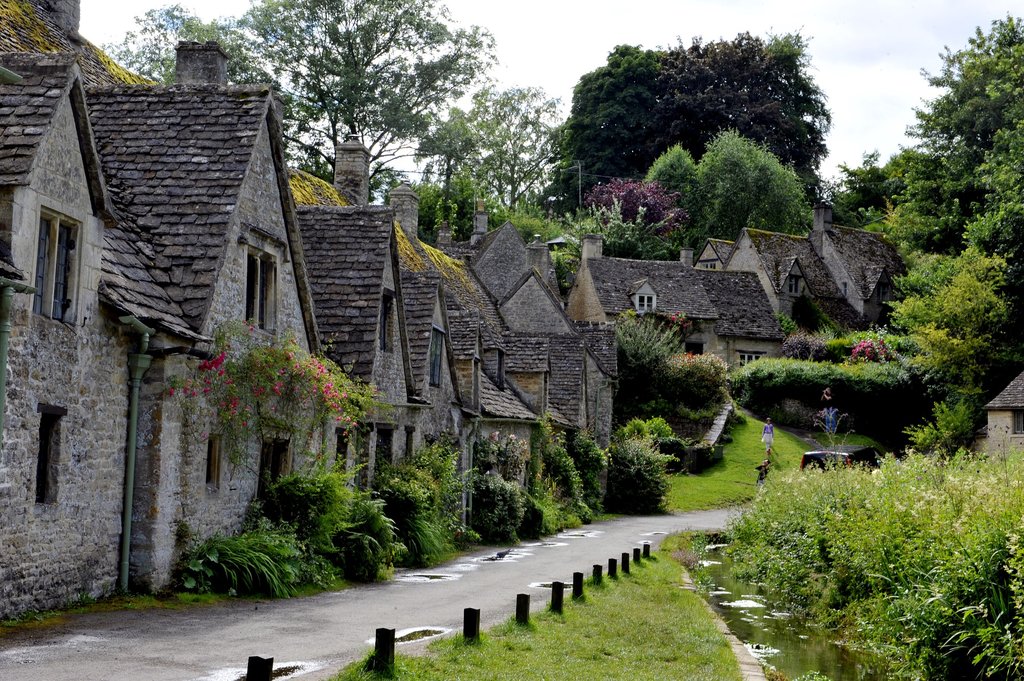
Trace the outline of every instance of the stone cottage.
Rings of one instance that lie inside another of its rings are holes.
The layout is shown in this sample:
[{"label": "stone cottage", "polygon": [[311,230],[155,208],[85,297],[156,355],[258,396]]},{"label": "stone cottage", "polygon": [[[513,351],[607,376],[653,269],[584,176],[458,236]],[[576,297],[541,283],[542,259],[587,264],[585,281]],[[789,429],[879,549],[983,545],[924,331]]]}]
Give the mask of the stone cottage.
[{"label": "stone cottage", "polygon": [[985,405],[987,424],[984,437],[977,444],[978,448],[990,454],[1003,455],[1024,450],[1024,372],[1015,378],[991,401]]},{"label": "stone cottage", "polygon": [[[83,594],[98,595],[130,580],[147,588],[165,585],[184,538],[238,530],[261,470],[285,471],[291,460],[290,442],[262,443],[250,467],[229,467],[214,432],[206,439],[184,431],[181,404],[169,395],[169,380],[184,373],[209,351],[214,331],[226,322],[252,320],[258,335],[290,333],[308,350],[319,347],[283,148],[278,107],[268,89],[196,81],[196,74],[223,72],[223,53],[214,46],[185,46],[178,71],[184,83],[172,86],[137,85],[78,35],[73,21],[41,2],[23,1],[16,21],[2,23],[0,46],[24,52],[0,56],[6,76],[0,89],[0,208],[3,311],[10,323],[0,476],[0,543],[17,549],[0,554],[0,616],[31,608],[53,607]],[[41,40],[64,52],[36,54]]]},{"label": "stone cottage", "polygon": [[568,300],[567,313],[574,319],[587,322],[614,322],[617,316],[630,310],[639,314],[682,315],[693,325],[685,340],[685,351],[697,354],[706,352],[716,354],[730,364],[741,364],[762,356],[776,354],[782,339],[782,332],[766,297],[753,274],[696,269],[689,260],[693,253],[687,249],[681,261],[653,261],[603,257],[601,235],[588,235],[583,239],[581,264]]}]

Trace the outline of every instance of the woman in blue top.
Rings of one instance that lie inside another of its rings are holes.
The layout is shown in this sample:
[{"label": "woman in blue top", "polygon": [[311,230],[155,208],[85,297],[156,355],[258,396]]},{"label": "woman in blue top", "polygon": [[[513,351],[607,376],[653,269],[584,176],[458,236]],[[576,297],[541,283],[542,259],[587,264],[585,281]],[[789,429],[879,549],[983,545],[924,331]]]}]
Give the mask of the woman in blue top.
[{"label": "woman in blue top", "polygon": [[761,439],[766,448],[766,454],[770,455],[772,449],[774,438],[774,426],[770,417],[768,418],[764,426]]}]

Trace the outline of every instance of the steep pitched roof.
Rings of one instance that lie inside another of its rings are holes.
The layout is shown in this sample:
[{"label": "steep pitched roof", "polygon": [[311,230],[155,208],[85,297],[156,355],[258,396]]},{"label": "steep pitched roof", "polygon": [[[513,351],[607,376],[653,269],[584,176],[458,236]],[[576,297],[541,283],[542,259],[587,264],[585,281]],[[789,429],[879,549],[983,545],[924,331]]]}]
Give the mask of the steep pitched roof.
[{"label": "steep pitched roof", "polygon": [[74,56],[67,54],[2,54],[0,58],[0,65],[20,75],[23,80],[13,84],[0,84],[0,185],[26,185],[37,152],[61,101],[66,97],[71,83]]},{"label": "steep pitched roof", "polygon": [[302,170],[294,169],[289,169],[289,183],[294,200],[297,205],[344,206],[350,205],[348,201],[339,193],[335,187],[320,178]]},{"label": "steep pitched roof", "polygon": [[509,388],[500,389],[481,371],[480,384],[480,392],[481,408],[484,416],[534,421],[538,418]]},{"label": "steep pitched roof", "polygon": [[595,357],[605,374],[612,377],[617,376],[617,348],[614,322],[603,323],[599,322],[575,321],[574,324],[577,330],[583,337],[587,347]]},{"label": "steep pitched roof", "polygon": [[505,334],[504,341],[506,351],[505,370],[511,372],[524,372],[529,373],[549,371],[549,348],[550,344],[549,337],[526,333],[516,333],[510,332]]},{"label": "steep pitched roof", "polygon": [[677,261],[654,261],[601,257],[587,260],[586,265],[592,278],[601,305],[607,315],[613,316],[634,307],[629,295],[629,288],[644,280],[658,293],[657,311],[667,313],[680,312],[692,319],[716,319],[717,313],[701,284],[697,273],[690,265]]},{"label": "steep pitched roof", "polygon": [[153,246],[153,266],[167,274],[165,289],[177,301],[193,329],[202,328],[226,248],[228,229],[257,140],[270,109],[269,90],[261,87],[182,85],[165,87],[132,87],[96,89],[89,91],[90,113],[105,174],[115,209]]},{"label": "steep pitched roof", "polygon": [[884,235],[864,230],[837,226],[825,232],[824,236],[828,239],[853,281],[860,298],[867,299],[872,295],[883,273],[891,277],[905,273],[905,266],[895,247],[887,241]]},{"label": "steep pitched roof", "polygon": [[837,298],[842,296],[839,289],[822,260],[815,251],[809,239],[803,236],[746,228],[745,231],[757,253],[764,269],[777,292],[782,291],[795,261],[798,261],[800,269],[803,273],[809,290],[812,295],[819,298],[830,297]]},{"label": "steep pitched roof", "polygon": [[413,376],[419,381],[425,375],[433,326],[433,318],[440,280],[436,272],[427,271],[418,273],[403,269],[401,273],[402,289],[405,311],[406,326],[408,334],[410,358]]},{"label": "steep pitched roof", "polygon": [[70,38],[58,25],[45,0],[0,0],[0,52],[69,53],[77,58],[86,84],[90,86],[109,86],[123,84],[144,84],[148,81],[116,64],[111,58],[94,45],[80,37]]},{"label": "steep pitched roof", "polygon": [[712,270],[697,270],[702,281],[703,286],[719,315],[715,325],[716,334],[755,339],[774,340],[781,340],[784,335],[767,297],[755,273],[751,272]]},{"label": "steep pitched roof", "polygon": [[985,408],[990,410],[1013,409],[1024,409],[1024,371],[1008,384],[992,401],[987,404]]},{"label": "steep pitched roof", "polygon": [[328,355],[353,375],[367,381],[371,377],[376,350],[378,324],[385,271],[393,244],[393,213],[389,208],[377,206],[339,207],[298,207],[298,213],[316,316],[322,338],[328,345]]},{"label": "steep pitched roof", "polygon": [[720,261],[723,263],[727,262],[732,253],[735,245],[734,241],[712,238],[708,238],[707,245],[711,247]]},{"label": "steep pitched roof", "polygon": [[576,334],[559,334],[550,337],[550,361],[551,371],[549,385],[549,402],[553,408],[575,425],[582,413],[583,384],[585,367],[584,362],[585,345],[582,337]]}]

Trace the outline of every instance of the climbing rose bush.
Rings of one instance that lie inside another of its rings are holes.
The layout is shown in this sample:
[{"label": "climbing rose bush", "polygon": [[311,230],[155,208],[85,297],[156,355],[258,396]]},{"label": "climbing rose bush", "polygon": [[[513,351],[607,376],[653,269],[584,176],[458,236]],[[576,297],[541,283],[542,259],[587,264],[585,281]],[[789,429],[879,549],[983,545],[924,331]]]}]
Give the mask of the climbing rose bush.
[{"label": "climbing rose bush", "polygon": [[867,338],[855,344],[851,350],[850,360],[854,362],[888,362],[894,359],[894,355],[882,339]]},{"label": "climbing rose bush", "polygon": [[349,378],[340,367],[327,358],[312,355],[302,348],[293,337],[267,338],[248,325],[230,327],[216,334],[214,357],[199,362],[192,375],[173,380],[169,393],[180,398],[189,420],[195,422],[212,411],[213,428],[218,432],[233,462],[240,461],[250,442],[275,438],[304,443],[310,451],[312,438],[319,428],[328,424],[348,430],[356,426],[375,404],[373,387]]}]

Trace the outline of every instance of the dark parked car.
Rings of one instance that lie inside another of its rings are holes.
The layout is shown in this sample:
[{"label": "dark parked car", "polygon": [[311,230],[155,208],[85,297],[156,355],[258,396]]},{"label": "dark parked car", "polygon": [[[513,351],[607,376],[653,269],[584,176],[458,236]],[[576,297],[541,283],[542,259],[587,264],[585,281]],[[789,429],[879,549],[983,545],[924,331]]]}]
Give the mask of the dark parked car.
[{"label": "dark parked car", "polygon": [[860,465],[874,468],[880,466],[882,457],[874,447],[861,445],[846,445],[835,447],[829,450],[815,450],[806,452],[802,457],[799,469],[812,468],[824,469],[833,466],[847,466]]}]

